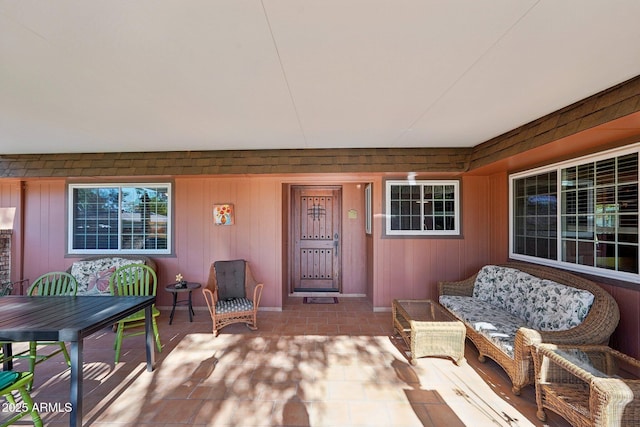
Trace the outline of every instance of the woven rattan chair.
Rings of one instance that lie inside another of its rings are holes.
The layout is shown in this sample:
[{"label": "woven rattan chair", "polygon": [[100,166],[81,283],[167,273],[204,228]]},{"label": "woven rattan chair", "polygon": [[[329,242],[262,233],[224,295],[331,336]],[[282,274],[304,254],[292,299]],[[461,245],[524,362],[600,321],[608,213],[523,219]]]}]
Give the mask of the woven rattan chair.
[{"label": "woven rattan chair", "polygon": [[533,354],[536,376],[536,401],[538,408],[536,415],[542,422],[547,419],[546,408],[564,417],[573,427],[623,427],[640,425],[640,381],[634,373],[640,369],[640,361],[607,346],[590,345],[584,346],[561,346],[553,344],[540,344],[534,348]]},{"label": "woven rattan chair", "polygon": [[[128,264],[117,269],[110,278],[110,289],[112,295],[127,296],[143,296],[156,295],[157,287],[157,276],[154,269],[144,264]],[[117,333],[114,345],[115,351],[115,363],[119,362],[122,340],[127,337],[145,334],[145,330],[140,328],[145,326],[145,311],[141,310],[117,322],[116,334]],[[160,313],[154,304],[152,307],[152,326],[157,349],[161,353],[161,343],[156,318]],[[125,333],[125,330],[133,328],[133,332]]]},{"label": "woven rattan chair", "polygon": [[202,291],[212,319],[214,336],[218,336],[221,328],[234,323],[245,323],[250,330],[257,330],[257,313],[262,293],[263,285],[254,279],[247,261],[243,260],[234,260],[232,261],[216,261],[211,266],[207,286]]}]

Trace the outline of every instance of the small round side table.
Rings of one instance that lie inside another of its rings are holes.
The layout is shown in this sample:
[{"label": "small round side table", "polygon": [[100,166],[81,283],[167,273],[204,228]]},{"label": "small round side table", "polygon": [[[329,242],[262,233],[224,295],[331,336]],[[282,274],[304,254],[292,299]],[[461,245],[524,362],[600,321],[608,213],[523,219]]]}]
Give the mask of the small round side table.
[{"label": "small round side table", "polygon": [[[172,323],[176,307],[176,305],[181,304],[187,303],[190,322],[192,322],[195,314],[192,305],[192,291],[201,287],[201,283],[188,282],[181,287],[176,287],[177,283],[173,283],[166,286],[165,289],[168,292],[172,293],[173,299],[173,306],[171,311],[169,324],[171,325]],[[188,299],[178,300],[178,294],[188,292]]]}]

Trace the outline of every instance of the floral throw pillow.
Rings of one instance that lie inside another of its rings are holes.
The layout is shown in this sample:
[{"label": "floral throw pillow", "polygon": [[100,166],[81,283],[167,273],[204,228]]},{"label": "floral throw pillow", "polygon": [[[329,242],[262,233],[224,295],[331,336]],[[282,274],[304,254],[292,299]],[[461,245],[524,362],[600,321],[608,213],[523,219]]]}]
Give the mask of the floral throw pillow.
[{"label": "floral throw pillow", "polygon": [[134,259],[127,259],[116,257],[106,257],[97,259],[76,261],[72,265],[71,270],[71,274],[75,277],[78,284],[78,295],[86,294],[88,290],[90,277],[102,271],[115,267],[116,269],[121,266],[131,264],[135,264],[144,263],[140,260]]},{"label": "floral throw pillow", "polygon": [[105,270],[89,274],[89,282],[87,292],[90,293],[110,294],[110,279],[112,275],[115,271],[117,267],[112,267]]}]

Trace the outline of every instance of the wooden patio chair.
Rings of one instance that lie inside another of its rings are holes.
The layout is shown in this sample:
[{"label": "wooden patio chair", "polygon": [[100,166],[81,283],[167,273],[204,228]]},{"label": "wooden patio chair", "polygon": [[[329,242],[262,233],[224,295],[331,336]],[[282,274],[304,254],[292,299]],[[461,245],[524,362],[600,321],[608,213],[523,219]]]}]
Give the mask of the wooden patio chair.
[{"label": "wooden patio chair", "polygon": [[254,279],[247,261],[243,260],[233,260],[231,261],[216,261],[211,266],[207,286],[202,291],[213,322],[213,334],[217,337],[221,328],[234,323],[245,323],[250,330],[257,330],[257,313],[263,288],[263,284]]},{"label": "wooden patio chair", "polygon": [[[33,377],[33,373],[27,372],[0,371],[0,396],[2,396],[7,400],[8,408],[15,409],[7,412],[11,412],[10,418],[2,421],[1,427],[5,427],[14,423],[23,417],[30,414],[32,418],[34,426],[42,427],[43,423],[38,412],[34,407],[34,403],[27,389],[28,385],[32,383]],[[23,401],[17,402],[14,395],[17,390]]]},{"label": "wooden patio chair", "polygon": [[[110,289],[112,295],[129,296],[155,296],[157,291],[157,276],[154,270],[150,266],[143,264],[130,264],[119,267],[113,274],[110,279]],[[115,363],[119,362],[122,340],[126,337],[141,335],[145,333],[144,329],[145,321],[145,311],[141,310],[117,322],[116,337],[114,345],[115,351]],[[157,349],[161,353],[161,345],[156,318],[161,314],[154,304],[152,307],[152,325]],[[133,332],[125,333],[125,329],[137,329]],[[143,327],[141,331],[139,327]]]}]

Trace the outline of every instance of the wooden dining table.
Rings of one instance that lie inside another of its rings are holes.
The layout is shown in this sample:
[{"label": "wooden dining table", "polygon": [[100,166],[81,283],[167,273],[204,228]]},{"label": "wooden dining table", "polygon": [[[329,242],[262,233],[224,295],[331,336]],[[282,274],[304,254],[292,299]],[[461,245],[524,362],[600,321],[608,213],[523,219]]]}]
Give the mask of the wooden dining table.
[{"label": "wooden dining table", "polygon": [[83,409],[82,401],[83,391],[83,340],[90,335],[140,310],[145,309],[146,365],[148,371],[153,371],[155,362],[154,341],[152,330],[152,308],[156,296],[5,296],[0,299],[0,341],[20,342],[29,341],[62,341],[70,343],[70,360],[71,364],[70,387],[70,401],[71,405],[70,426],[81,426]]}]

